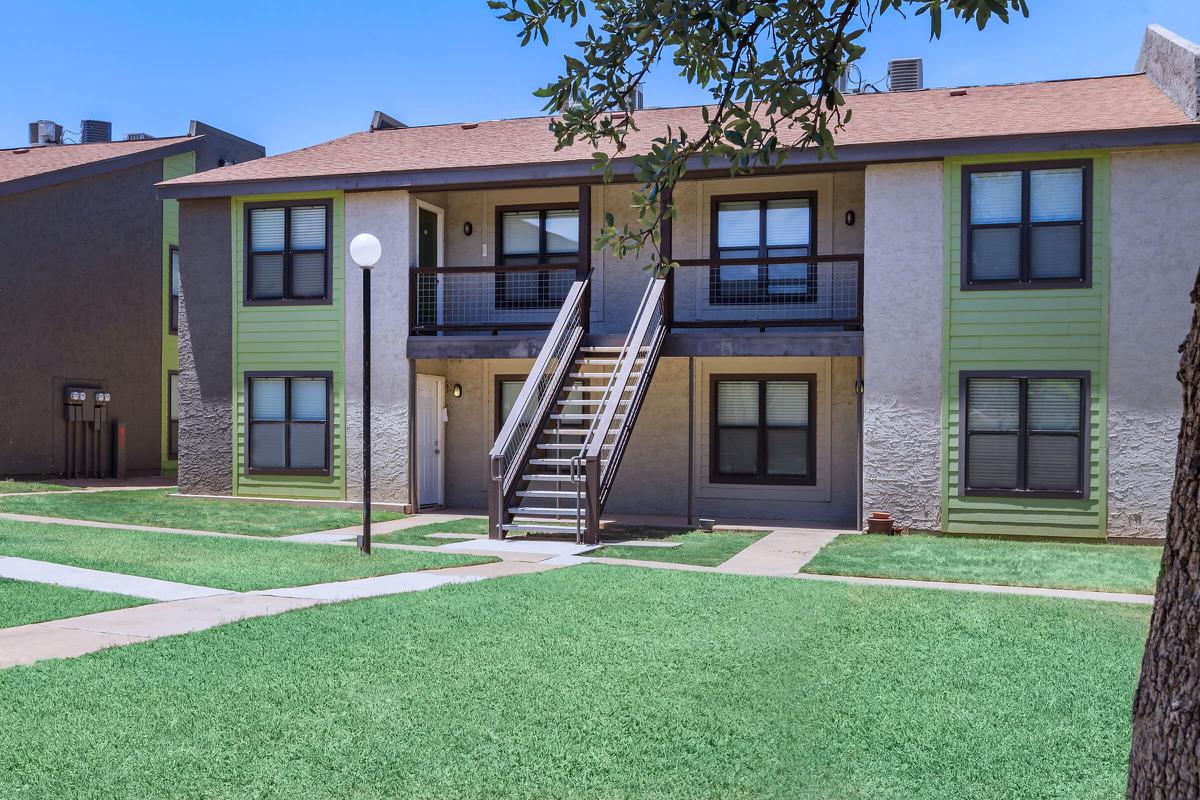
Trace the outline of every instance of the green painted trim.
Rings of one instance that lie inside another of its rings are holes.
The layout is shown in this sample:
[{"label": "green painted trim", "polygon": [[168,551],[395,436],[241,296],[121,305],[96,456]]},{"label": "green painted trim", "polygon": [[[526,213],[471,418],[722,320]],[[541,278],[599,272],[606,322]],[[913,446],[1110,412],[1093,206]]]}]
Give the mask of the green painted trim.
[{"label": "green painted trim", "polygon": [[[945,272],[942,354],[942,472],[941,527],[944,532],[1094,538],[1105,537],[1107,518],[1107,392],[1110,261],[1110,157],[1108,151],[1071,151],[953,158],[944,160],[944,250]],[[1092,286],[1086,289],[1062,289],[962,292],[960,287],[961,251],[961,168],[966,165],[1084,158],[1093,161]],[[972,369],[1013,370],[1038,369],[1088,370],[1091,374],[1089,497],[1080,500],[959,496],[959,372]]]},{"label": "green painted trim", "polygon": [[[178,336],[169,330],[170,316],[170,246],[179,244],[179,200],[168,199],[162,201],[162,294],[160,416],[160,470],[165,473],[177,472],[177,461],[168,457],[169,389],[169,371],[179,371]],[[166,157],[163,161],[163,179],[168,180],[196,173],[196,155],[194,150]]]},{"label": "green painted trim", "polygon": [[[244,496],[339,500],[345,498],[344,306],[345,292],[344,238],[344,194],[324,192],[234,197],[230,204],[232,240],[232,390],[234,422],[232,429],[233,495]],[[329,305],[249,306],[243,305],[244,233],[244,208],[247,203],[298,200],[333,200],[333,228],[330,234],[333,302]],[[246,372],[275,370],[326,371],[333,373],[331,476],[247,475],[244,468],[245,408],[244,376]]]}]

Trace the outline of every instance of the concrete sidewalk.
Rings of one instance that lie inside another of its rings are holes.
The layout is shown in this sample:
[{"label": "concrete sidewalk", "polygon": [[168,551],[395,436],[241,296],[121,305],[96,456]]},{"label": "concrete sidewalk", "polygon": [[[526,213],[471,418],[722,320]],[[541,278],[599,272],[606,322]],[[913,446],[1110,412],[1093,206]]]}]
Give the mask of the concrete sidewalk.
[{"label": "concrete sidewalk", "polygon": [[160,601],[172,601],[197,598],[230,593],[229,591],[169,581],[84,568],[18,557],[0,556],[0,578],[57,585],[66,587],[118,594]]}]

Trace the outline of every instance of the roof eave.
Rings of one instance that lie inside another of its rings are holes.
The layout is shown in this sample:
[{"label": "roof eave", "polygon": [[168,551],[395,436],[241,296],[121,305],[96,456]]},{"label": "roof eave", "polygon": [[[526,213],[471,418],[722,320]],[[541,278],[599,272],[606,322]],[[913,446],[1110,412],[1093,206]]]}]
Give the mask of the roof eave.
[{"label": "roof eave", "polygon": [[[392,189],[459,188],[576,182],[600,182],[601,176],[591,168],[595,161],[584,160],[472,167],[210,182],[186,182],[170,181],[157,184],[159,196],[165,199],[188,199],[284,193],[302,191],[374,191]],[[927,160],[957,156],[1141,146],[1162,146],[1200,143],[1200,123],[1130,129],[976,137],[846,145],[835,147],[836,160],[822,159],[815,148],[790,152],[785,166],[810,170],[818,164],[834,169],[850,164]],[[633,171],[632,159],[618,159],[614,165],[617,176],[628,177]],[[689,171],[697,172],[705,169],[699,156],[689,160]]]},{"label": "roof eave", "polygon": [[194,149],[204,135],[199,135],[161,146],[148,148],[124,155],[32,175],[0,183],[0,197],[9,196],[50,187],[77,180],[133,167],[159,160],[168,156]]}]

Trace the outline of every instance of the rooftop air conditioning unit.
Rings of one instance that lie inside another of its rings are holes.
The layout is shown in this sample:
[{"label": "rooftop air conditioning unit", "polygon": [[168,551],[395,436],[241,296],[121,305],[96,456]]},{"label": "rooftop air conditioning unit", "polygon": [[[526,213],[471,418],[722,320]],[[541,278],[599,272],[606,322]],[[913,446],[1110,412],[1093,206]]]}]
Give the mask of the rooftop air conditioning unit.
[{"label": "rooftop air conditioning unit", "polygon": [[34,145],[44,145],[61,144],[63,140],[63,127],[49,120],[40,120],[29,123],[29,144]]},{"label": "rooftop air conditioning unit", "polygon": [[132,133],[127,133],[125,137],[125,141],[136,141],[149,140],[154,138],[151,134],[140,132],[134,132]]},{"label": "rooftop air conditioning unit", "polygon": [[921,58],[892,59],[888,66],[888,85],[890,91],[913,91],[923,89],[923,64]]}]

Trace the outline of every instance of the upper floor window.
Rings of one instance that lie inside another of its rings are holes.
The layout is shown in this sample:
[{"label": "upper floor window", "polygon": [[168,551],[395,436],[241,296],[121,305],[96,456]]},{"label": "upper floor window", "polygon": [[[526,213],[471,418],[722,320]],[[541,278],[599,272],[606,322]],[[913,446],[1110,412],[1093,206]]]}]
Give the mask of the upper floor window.
[{"label": "upper floor window", "polygon": [[[497,262],[498,266],[514,266],[564,264],[573,265],[578,261],[579,239],[579,213],[577,207],[503,208],[497,210]],[[561,307],[575,277],[572,271],[559,269],[501,272],[496,275],[496,307],[507,309],[547,309]]]},{"label": "upper floor window", "polygon": [[327,474],[329,470],[329,438],[330,380],[327,374],[316,375],[303,373],[292,376],[266,375],[247,375],[248,436],[247,465],[251,471],[282,471]]},{"label": "upper floor window", "polygon": [[814,379],[810,376],[782,376],[769,378],[739,377],[715,378],[712,385],[711,481],[726,483],[793,484],[810,484],[814,482],[815,440],[813,436],[813,399]]},{"label": "upper floor window", "polygon": [[169,248],[170,281],[169,296],[169,333],[178,333],[178,318],[180,293],[179,248],[172,244]]},{"label": "upper floor window", "polygon": [[[808,196],[746,198],[714,201],[713,239],[712,250],[717,259],[730,259],[808,257],[813,253],[815,237],[814,197]],[[710,270],[709,302],[715,304],[749,304],[802,302],[816,299],[815,267],[810,263],[787,263],[716,266]]]},{"label": "upper floor window", "polygon": [[987,495],[1037,495],[1067,497],[1083,497],[1087,419],[1087,380],[1083,373],[1044,374],[1032,373],[1027,375],[1011,374],[961,375],[965,430],[961,481],[965,493]]},{"label": "upper floor window", "polygon": [[246,262],[246,299],[250,302],[324,303],[330,301],[331,267],[328,234],[330,226],[331,204],[326,202],[303,201],[297,204],[268,207],[252,207],[247,210],[246,225],[247,257]]},{"label": "upper floor window", "polygon": [[1090,256],[1091,162],[1061,163],[1006,167],[972,167],[964,169],[964,215],[962,289],[1059,288],[1090,286]]}]

